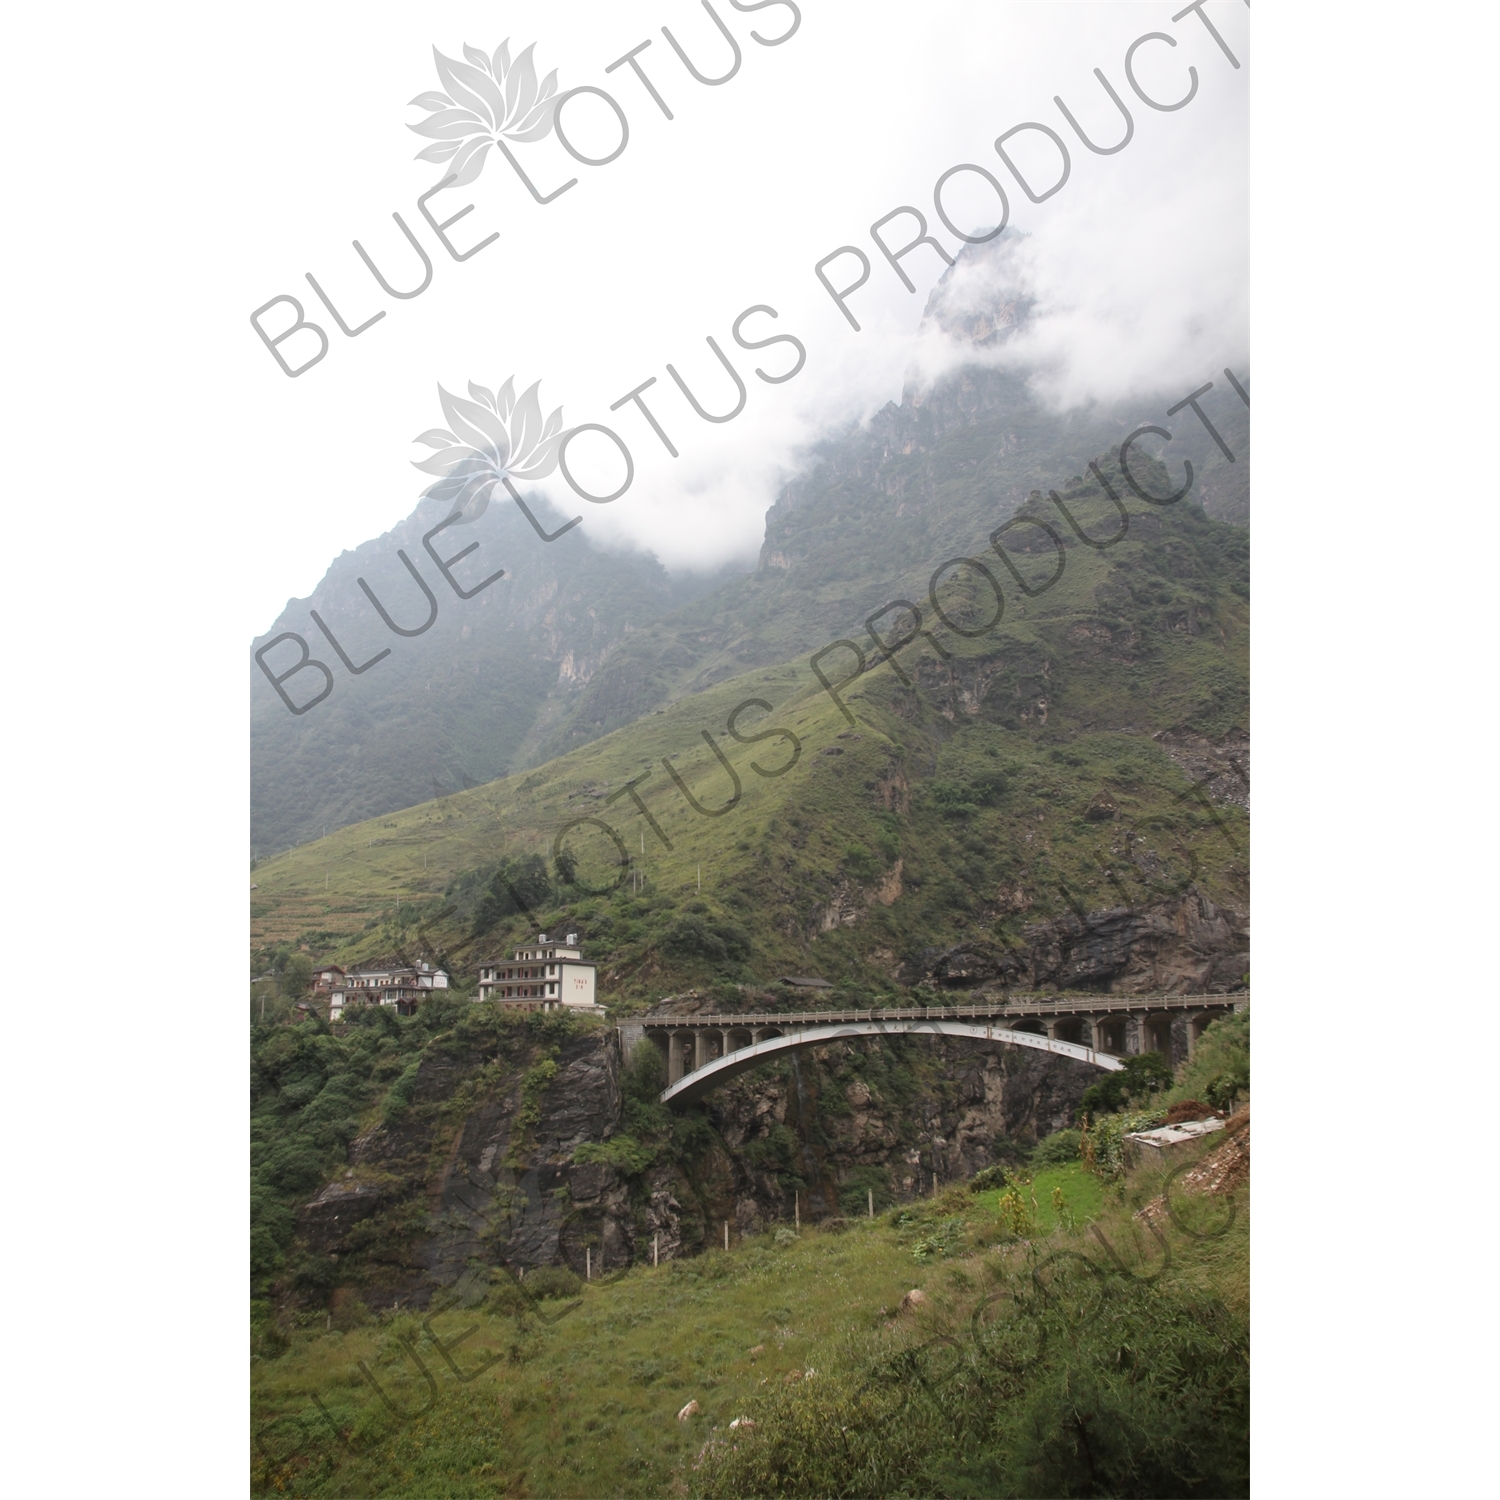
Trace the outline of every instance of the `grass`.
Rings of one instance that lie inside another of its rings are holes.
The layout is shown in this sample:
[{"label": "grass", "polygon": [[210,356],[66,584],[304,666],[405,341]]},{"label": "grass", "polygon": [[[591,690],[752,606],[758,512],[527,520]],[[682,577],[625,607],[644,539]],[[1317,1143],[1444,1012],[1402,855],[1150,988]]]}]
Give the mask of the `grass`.
[{"label": "grass", "polygon": [[[297,1495],[663,1495],[701,1484],[713,1469],[695,1469],[710,1438],[723,1440],[735,1418],[754,1415],[769,1440],[788,1402],[814,1399],[820,1382],[852,1381],[899,1354],[960,1333],[989,1290],[1036,1267],[1057,1249],[1089,1255],[1124,1286],[1092,1224],[1127,1271],[1146,1277],[1159,1268],[1161,1251],[1132,1227],[1134,1209],[1159,1190],[1159,1181],[1138,1176],[1109,1191],[1074,1164],[1038,1171],[1032,1187],[1047,1210],[1056,1185],[1076,1215],[1072,1230],[1051,1224],[1028,1242],[1016,1241],[995,1211],[998,1194],[972,1194],[962,1185],[868,1221],[761,1237],[584,1287],[578,1298],[529,1306],[508,1280],[486,1293],[482,1272],[468,1301],[485,1296],[472,1310],[454,1306],[427,1321],[402,1312],[341,1331],[308,1314],[282,1354],[253,1363],[253,1489]],[[1236,1320],[1248,1316],[1248,1191],[1226,1234],[1200,1242],[1167,1227],[1172,1260],[1151,1295],[1215,1294]],[[895,1314],[902,1296],[922,1288],[929,1301],[917,1314]],[[945,1231],[949,1249],[918,1260],[913,1248]],[[360,1371],[361,1360],[390,1400],[395,1416]],[[694,1399],[700,1412],[683,1423],[676,1413]]]},{"label": "grass", "polygon": [[[1024,1195],[1028,1202],[1035,1200],[1034,1218],[1039,1232],[1045,1236],[1060,1228],[1052,1197],[1054,1189],[1061,1189],[1066,1210],[1077,1224],[1087,1224],[1099,1215],[1104,1205],[1104,1190],[1097,1177],[1086,1171],[1080,1162],[1046,1167],[1035,1171]],[[1005,1189],[992,1189],[972,1196],[973,1201],[987,1213],[996,1214]]]}]

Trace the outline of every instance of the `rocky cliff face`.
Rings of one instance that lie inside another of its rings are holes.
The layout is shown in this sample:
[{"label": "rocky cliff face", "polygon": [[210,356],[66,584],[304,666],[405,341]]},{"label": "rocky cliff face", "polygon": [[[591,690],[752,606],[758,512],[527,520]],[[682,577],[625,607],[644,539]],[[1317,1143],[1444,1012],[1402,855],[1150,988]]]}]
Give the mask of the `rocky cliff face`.
[{"label": "rocky cliff face", "polygon": [[1217,906],[1194,887],[1178,896],[1145,905],[1075,913],[1027,928],[1020,944],[1008,947],[983,940],[924,950],[897,969],[898,980],[909,985],[924,983],[946,990],[972,991],[976,997],[996,995],[1006,990],[1095,990],[1119,994],[1224,993],[1244,989],[1249,968],[1249,923],[1243,914]]},{"label": "rocky cliff face", "polygon": [[606,1167],[573,1164],[572,1155],[584,1142],[605,1140],[618,1129],[620,1110],[618,1051],[612,1032],[597,1032],[546,1047],[507,1038],[434,1046],[422,1057],[408,1111],[360,1135],[349,1147],[349,1166],[299,1214],[298,1237],[312,1255],[354,1260],[351,1270],[372,1307],[400,1300],[423,1305],[435,1287],[450,1285],[472,1265],[526,1267],[577,1261],[582,1270],[586,1245],[615,1265],[634,1254],[633,1222],[623,1190]]},{"label": "rocky cliff face", "polygon": [[792,1055],[775,1078],[736,1078],[708,1097],[705,1108],[726,1148],[725,1159],[701,1186],[718,1218],[728,1218],[739,1232],[754,1233],[793,1215],[792,1193],[800,1193],[801,1212],[817,1217],[865,1213],[870,1191],[878,1207],[933,1191],[933,1186],[968,1177],[998,1160],[1013,1159],[1038,1139],[1072,1123],[1079,1099],[1095,1074],[1085,1066],[998,1044],[939,1038],[856,1040]]},{"label": "rocky cliff face", "polygon": [[732,1081],[710,1096],[678,1148],[643,1166],[574,1159],[584,1142],[606,1142],[622,1132],[618,1033],[608,1027],[552,1045],[477,1042],[436,1044],[424,1055],[406,1114],[365,1132],[350,1145],[347,1166],[298,1215],[299,1250],[326,1295],[357,1294],[370,1306],[426,1305],[434,1293],[469,1276],[487,1283],[490,1267],[525,1270],[560,1263],[583,1275],[587,1258],[596,1274],[659,1255],[669,1259],[719,1242],[725,1221],[737,1237],[793,1218],[794,1202],[812,1219],[864,1212],[871,1192],[879,1209],[1018,1154],[1035,1139],[1069,1123],[1093,1070],[1016,1049],[930,1038],[832,1044]]}]

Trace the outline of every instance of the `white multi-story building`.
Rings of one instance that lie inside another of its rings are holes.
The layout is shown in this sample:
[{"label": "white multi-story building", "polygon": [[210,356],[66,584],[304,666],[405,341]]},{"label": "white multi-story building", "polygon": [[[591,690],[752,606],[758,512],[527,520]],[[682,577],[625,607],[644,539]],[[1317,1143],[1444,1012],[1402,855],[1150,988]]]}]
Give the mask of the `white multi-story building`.
[{"label": "white multi-story building", "polygon": [[330,1020],[337,1020],[345,1008],[378,1004],[392,1006],[402,1015],[413,1015],[419,1003],[436,991],[447,990],[449,983],[447,972],[422,962],[414,964],[374,967],[356,967],[337,977],[330,971],[326,971],[333,982],[329,985]]},{"label": "white multi-story building", "polygon": [[541,933],[535,945],[515,949],[511,961],[490,958],[479,965],[479,999],[526,1010],[564,1009],[602,1015],[606,1012],[597,1002],[596,965],[582,959],[577,933],[569,933],[561,943]]}]

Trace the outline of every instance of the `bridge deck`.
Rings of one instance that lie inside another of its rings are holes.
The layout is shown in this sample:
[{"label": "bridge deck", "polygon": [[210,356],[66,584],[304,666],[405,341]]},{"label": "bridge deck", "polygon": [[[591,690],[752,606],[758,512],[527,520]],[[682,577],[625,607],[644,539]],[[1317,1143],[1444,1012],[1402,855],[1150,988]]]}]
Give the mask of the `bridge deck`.
[{"label": "bridge deck", "polygon": [[995,1018],[1022,1020],[1034,1017],[1072,1015],[1138,1014],[1215,1009],[1243,1009],[1249,1004],[1249,992],[1198,995],[1015,997],[984,1005],[975,1005],[728,1014],[644,1015],[630,1018],[632,1023],[654,1029],[682,1027],[723,1029],[740,1027],[799,1026],[897,1020],[963,1020]]}]

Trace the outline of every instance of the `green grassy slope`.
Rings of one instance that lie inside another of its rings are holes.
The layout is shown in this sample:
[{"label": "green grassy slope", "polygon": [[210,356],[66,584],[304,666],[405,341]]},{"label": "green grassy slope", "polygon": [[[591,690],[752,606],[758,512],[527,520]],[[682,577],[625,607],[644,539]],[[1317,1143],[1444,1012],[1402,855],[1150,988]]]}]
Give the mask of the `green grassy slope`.
[{"label": "green grassy slope", "polygon": [[[398,1311],[374,1321],[355,1304],[304,1315],[292,1329],[260,1324],[252,1373],[252,1489],[296,1495],[717,1495],[858,1493],[1224,1495],[1247,1494],[1249,1187],[1231,1202],[1172,1194],[1176,1215],[1145,1234],[1133,1212],[1162,1193],[1160,1176],[1144,1172],[1107,1191],[1075,1167],[1051,1170],[1022,1192],[1063,1202],[1065,1223],[1021,1226],[988,1195],[957,1188],[873,1220],[776,1233],[580,1288],[554,1271],[533,1284],[473,1277],[426,1321]],[[897,1311],[912,1287],[928,1298],[920,1309]]]}]

